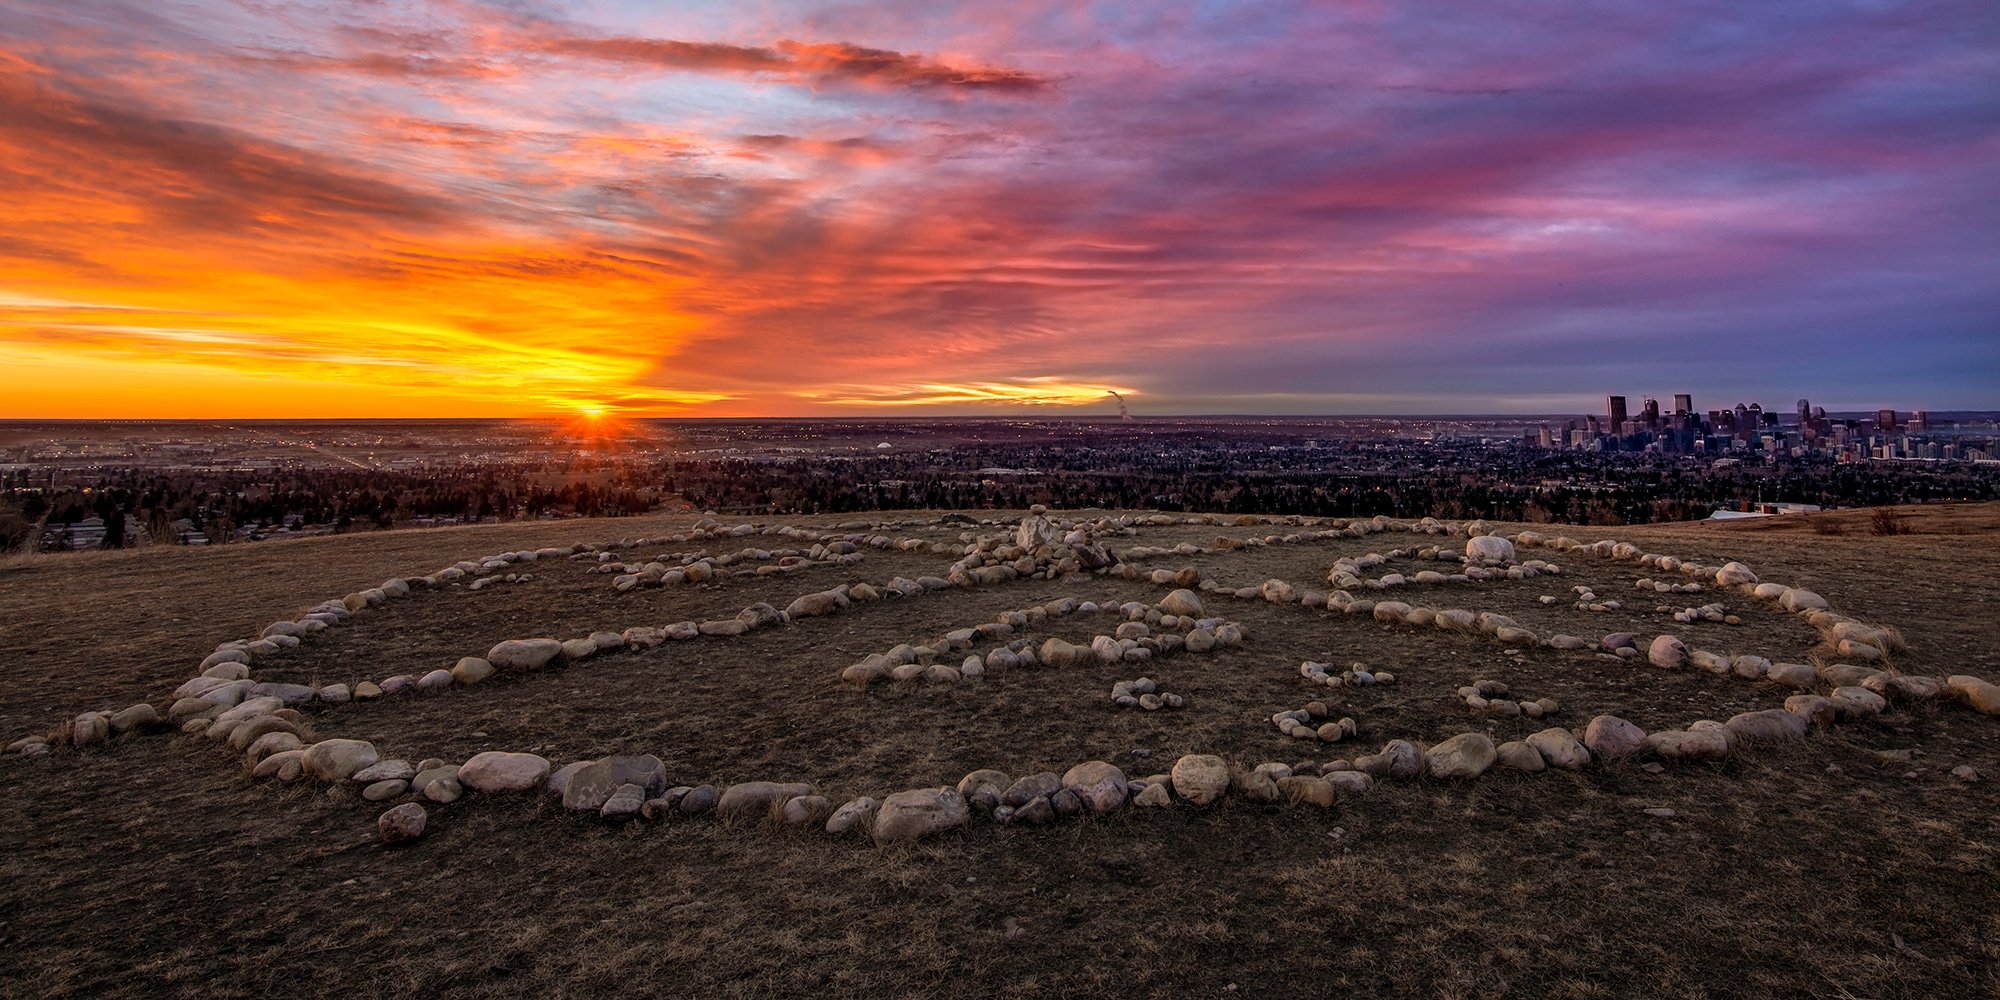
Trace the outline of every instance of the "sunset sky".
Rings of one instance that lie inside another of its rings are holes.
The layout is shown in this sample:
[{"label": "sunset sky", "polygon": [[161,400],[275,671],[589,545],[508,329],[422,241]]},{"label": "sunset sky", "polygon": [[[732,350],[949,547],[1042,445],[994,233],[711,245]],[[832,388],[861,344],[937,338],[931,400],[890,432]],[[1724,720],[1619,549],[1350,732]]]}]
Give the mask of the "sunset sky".
[{"label": "sunset sky", "polygon": [[2000,407],[2000,3],[1715,2],[849,2],[0,0],[0,417],[507,416],[595,408],[656,415],[1115,414],[1114,389],[1139,413],[1594,412],[1604,393],[1695,393],[1697,405]]}]

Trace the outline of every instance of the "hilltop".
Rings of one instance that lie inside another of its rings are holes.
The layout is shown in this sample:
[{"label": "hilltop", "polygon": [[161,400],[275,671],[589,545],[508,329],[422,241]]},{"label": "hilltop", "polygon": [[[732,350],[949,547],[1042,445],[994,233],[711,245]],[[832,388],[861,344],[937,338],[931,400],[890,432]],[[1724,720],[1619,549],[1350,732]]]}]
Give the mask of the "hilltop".
[{"label": "hilltop", "polygon": [[[358,783],[254,778],[240,748],[171,727],[0,761],[6,852],[0,862],[0,981],[11,995],[496,995],[619,990],[689,994],[1295,993],[1380,995],[1968,995],[2000,988],[2000,933],[1983,887],[2000,878],[2000,720],[1924,692],[1925,678],[2000,678],[2000,504],[1905,508],[1899,535],[1872,535],[1868,511],[1633,528],[1164,516],[1111,512],[924,512],[777,518],[655,516],[370,533],[206,549],[174,547],[17,559],[0,567],[0,737],[60,731],[80,714],[146,702],[164,715],[218,646],[318,612],[335,622],[286,649],[247,655],[254,680],[318,692],[284,728],[302,740],[365,740],[385,758],[462,762],[488,750],[532,753],[558,765],[655,754],[670,786],[809,783],[811,822],[720,822],[673,808],[613,821],[542,792],[362,800]],[[1137,783],[1174,773],[1103,814],[998,823],[973,780],[966,827],[889,845],[823,831],[826,808],[997,771],[1008,781],[1103,760]],[[1394,740],[1429,749],[1469,733],[1505,748],[1554,727],[1606,746],[1596,716],[1615,715],[1650,733],[1682,732],[1818,695],[1827,706],[1794,702],[1804,736],[1730,740],[1712,760],[1663,747],[1529,772],[1494,763],[1474,780],[1363,774]],[[613,637],[534,668],[366,701],[326,697],[484,657],[502,639]],[[1233,772],[1221,800],[1197,805],[1174,762],[1214,754]],[[401,801],[429,810],[422,838],[385,846],[375,817]],[[1738,561],[1761,582],[1824,599],[1834,618],[1789,597],[1716,580]],[[1120,706],[1113,685],[1144,677],[1185,707]],[[675,623],[724,623],[761,604],[739,635],[670,638]],[[1507,616],[1454,631],[1417,612],[1455,608]],[[1464,561],[1469,542],[1489,532],[1512,540],[1503,559]],[[1283,794],[1265,802],[1256,766],[1284,764]],[[1649,664],[1659,634],[1686,644],[1666,670]],[[1618,656],[1601,639],[1623,633],[1636,651]],[[1102,555],[1139,570],[1090,572]]]}]

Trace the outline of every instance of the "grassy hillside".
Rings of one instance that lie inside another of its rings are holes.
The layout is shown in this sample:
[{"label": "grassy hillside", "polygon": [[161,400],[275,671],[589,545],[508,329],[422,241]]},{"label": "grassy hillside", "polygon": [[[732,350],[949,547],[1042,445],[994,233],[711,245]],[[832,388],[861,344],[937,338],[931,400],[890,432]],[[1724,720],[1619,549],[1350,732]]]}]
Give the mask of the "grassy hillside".
[{"label": "grassy hillside", "polygon": [[[615,823],[566,813],[549,796],[472,796],[432,810],[424,839],[389,849],[352,787],[253,781],[228,749],[165,733],[0,765],[0,994],[29,996],[520,995],[622,991],[681,995],[1222,994],[1489,996],[1967,996],[2000,993],[2000,721],[1942,704],[1897,704],[1885,715],[1698,765],[1609,761],[1578,772],[1492,773],[1474,782],[1386,781],[1327,810],[1227,799],[1213,809],[1128,810],[1037,829],[993,824],[889,849],[812,830],[728,829],[703,820]],[[1540,650],[1512,658],[1495,642],[1225,595],[1203,595],[1212,613],[1243,623],[1242,645],[1149,663],[1001,672],[955,684],[842,684],[838,671],[861,657],[1056,598],[1156,602],[1165,590],[1144,581],[1032,580],[865,605],[740,637],[623,652],[466,688],[309,710],[316,736],[371,739],[389,756],[464,758],[487,748],[536,752],[560,763],[622,752],[658,754],[675,782],[809,781],[835,801],[955,781],[984,766],[1019,776],[1100,757],[1140,778],[1196,751],[1241,762],[1349,759],[1395,737],[1429,743],[1468,730],[1505,738],[1614,713],[1651,730],[1783,703],[1775,685]],[[497,551],[684,531],[691,519],[648,518],[409,531],[204,549],[170,548],[17,560],[0,567],[0,737],[26,736],[87,710],[158,704],[214,646],[335,596]],[[1864,512],[1640,529],[1560,529],[1708,562],[1737,559],[1909,638],[1893,666],[1911,674],[2000,676],[2000,505],[1911,510],[1904,535],[1872,536]],[[535,563],[532,581],[472,592],[449,586],[369,611],[257,669],[259,678],[325,684],[437,669],[504,639],[705,619],[846,582],[941,572],[949,556],[867,550],[858,565],[622,593],[578,560]],[[1793,659],[1826,654],[1810,626],[1744,596],[1636,597],[1637,567],[1530,552],[1563,564],[1563,576],[1395,594],[1399,600],[1509,613],[1537,632],[1686,634],[1692,645]],[[1322,591],[1333,558],[1438,540],[1384,535],[1147,561],[1252,585],[1270,577]],[[1352,743],[1303,744],[1278,734],[1268,716],[1330,695],[1297,676],[1301,659],[1393,669],[1399,683],[1339,695],[1362,732]],[[1453,691],[1477,677],[1562,703],[1546,722],[1473,715]],[[1179,712],[1119,711],[1106,700],[1111,682],[1143,674],[1190,699]],[[1176,525],[1112,543],[1166,545],[1287,529]],[[1726,600],[1742,624],[1682,626],[1653,608]],[[1601,614],[1535,601],[1577,584],[1627,605]],[[1076,618],[1037,631],[1083,642],[1112,624]],[[951,542],[962,527],[914,525],[885,534]],[[770,537],[640,550],[787,545]],[[826,528],[839,518],[764,519]]]}]

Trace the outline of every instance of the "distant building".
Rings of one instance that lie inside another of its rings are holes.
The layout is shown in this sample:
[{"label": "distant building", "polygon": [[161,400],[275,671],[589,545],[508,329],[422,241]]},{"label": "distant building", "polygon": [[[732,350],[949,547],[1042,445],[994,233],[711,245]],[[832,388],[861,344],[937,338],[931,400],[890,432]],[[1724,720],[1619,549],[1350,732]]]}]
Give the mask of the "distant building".
[{"label": "distant building", "polygon": [[1674,394],[1674,412],[1676,416],[1689,416],[1695,413],[1692,403],[1692,395],[1686,393]]},{"label": "distant building", "polygon": [[1622,395],[1609,395],[1607,399],[1607,420],[1609,424],[1610,433],[1619,434],[1623,432],[1623,427],[1628,418],[1626,397]]},{"label": "distant building", "polygon": [[1895,431],[1897,427],[1897,420],[1896,411],[1892,408],[1886,408],[1877,411],[1877,428],[1882,431],[1889,432]]}]

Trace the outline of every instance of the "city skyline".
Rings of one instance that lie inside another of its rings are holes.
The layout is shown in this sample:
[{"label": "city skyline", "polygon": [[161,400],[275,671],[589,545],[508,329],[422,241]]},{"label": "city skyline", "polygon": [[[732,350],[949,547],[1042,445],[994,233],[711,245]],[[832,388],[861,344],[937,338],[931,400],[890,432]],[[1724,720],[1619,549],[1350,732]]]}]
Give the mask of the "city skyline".
[{"label": "city skyline", "polygon": [[1610,5],[1570,19],[1469,5],[1094,4],[774,3],[753,6],[570,0],[170,5],[108,1],[0,8],[0,365],[8,374],[0,418],[505,417],[585,413],[675,416],[1116,415],[1258,414],[1588,414],[1605,386],[1648,384],[1712,400],[1819,398],[1829,411],[2000,409],[1999,159],[2000,9],[1980,3]]}]

